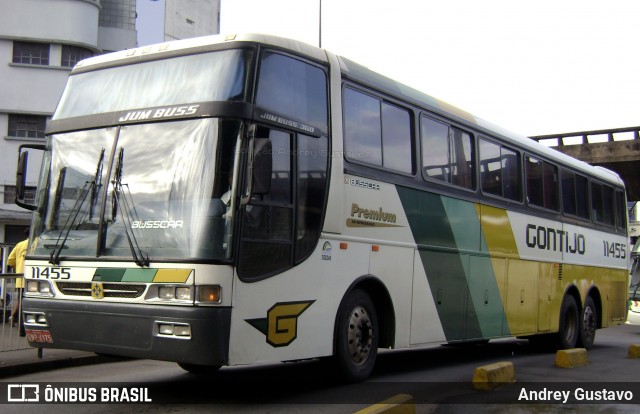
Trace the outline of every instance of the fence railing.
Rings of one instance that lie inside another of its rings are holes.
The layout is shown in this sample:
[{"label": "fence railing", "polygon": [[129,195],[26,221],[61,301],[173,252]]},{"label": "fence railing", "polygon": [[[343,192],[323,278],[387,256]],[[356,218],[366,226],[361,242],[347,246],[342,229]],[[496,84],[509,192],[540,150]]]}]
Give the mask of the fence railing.
[{"label": "fence railing", "polygon": [[22,288],[17,288],[17,281],[23,278],[23,273],[8,273],[7,260],[11,250],[15,246],[8,244],[0,244],[0,256],[1,260],[0,277],[0,352],[13,351],[33,348],[29,346],[24,334],[24,330],[20,332],[22,321]]},{"label": "fence railing", "polygon": [[0,328],[0,352],[20,350],[21,349],[32,349],[28,344],[24,335],[24,327],[21,333],[22,317],[22,288],[16,288],[16,281],[23,278],[23,274],[7,273],[0,275],[0,303],[1,307],[0,314],[1,323]]}]

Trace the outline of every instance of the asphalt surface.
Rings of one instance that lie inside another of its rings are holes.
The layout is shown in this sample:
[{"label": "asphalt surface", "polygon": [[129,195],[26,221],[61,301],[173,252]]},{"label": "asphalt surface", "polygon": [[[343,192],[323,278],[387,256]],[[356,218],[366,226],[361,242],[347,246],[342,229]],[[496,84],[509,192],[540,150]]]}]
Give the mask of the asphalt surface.
[{"label": "asphalt surface", "polygon": [[107,362],[122,360],[118,358],[99,355],[89,352],[55,349],[43,349],[41,354],[37,348],[29,348],[20,350],[0,352],[0,378],[12,377],[12,376],[62,368]]}]

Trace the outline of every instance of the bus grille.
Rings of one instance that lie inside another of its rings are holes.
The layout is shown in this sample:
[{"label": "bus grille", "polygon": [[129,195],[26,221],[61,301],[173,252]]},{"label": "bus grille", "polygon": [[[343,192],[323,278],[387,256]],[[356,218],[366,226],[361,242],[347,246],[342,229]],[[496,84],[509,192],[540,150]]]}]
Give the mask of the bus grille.
[{"label": "bus grille", "polygon": [[[131,299],[140,297],[144,292],[147,285],[131,284],[103,283],[104,298],[127,298]],[[57,282],[56,284],[61,293],[68,296],[74,296],[91,297],[91,282]]]}]

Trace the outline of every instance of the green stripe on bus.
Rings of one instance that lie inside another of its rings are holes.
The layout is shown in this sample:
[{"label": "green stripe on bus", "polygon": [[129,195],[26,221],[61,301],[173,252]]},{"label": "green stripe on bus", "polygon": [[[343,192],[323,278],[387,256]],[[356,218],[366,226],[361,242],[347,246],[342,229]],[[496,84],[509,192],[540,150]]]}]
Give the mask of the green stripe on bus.
[{"label": "green stripe on bus", "polygon": [[445,335],[449,341],[498,337],[509,333],[508,325],[501,293],[491,259],[487,254],[489,250],[483,233],[479,216],[479,211],[474,203],[409,189],[398,186],[398,192],[420,253],[432,294]]},{"label": "green stripe on bus", "polygon": [[120,282],[125,273],[126,269],[122,268],[98,268],[95,272],[93,277],[93,281],[112,282]]},{"label": "green stripe on bus", "polygon": [[[467,301],[470,296],[467,274],[469,270],[469,262],[468,255],[461,255],[458,251],[458,245],[442,199],[439,195],[423,192],[402,187],[398,187],[398,192],[414,238],[420,250],[419,254],[424,266],[432,295],[444,333],[448,341],[453,341],[481,337],[481,329],[473,306],[467,307]],[[456,227],[463,227],[465,223],[456,223]],[[442,248],[451,249],[451,252],[444,252]],[[455,209],[458,207],[450,205],[446,208]]]},{"label": "green stripe on bus", "polygon": [[153,279],[157,272],[157,269],[140,269],[130,268],[126,270],[122,279],[122,282],[138,282],[149,283],[153,281]]},{"label": "green stripe on bus", "polygon": [[[474,310],[480,329],[482,338],[498,337],[504,334],[503,330],[506,325],[506,316],[501,294],[490,257],[472,254],[463,258],[465,265],[467,282],[469,289],[469,299],[466,307]],[[451,225],[458,248],[465,251],[479,252],[487,252],[486,243],[477,207],[474,203],[468,202],[442,196],[444,206]],[[467,339],[471,339],[470,333],[467,331]]]}]

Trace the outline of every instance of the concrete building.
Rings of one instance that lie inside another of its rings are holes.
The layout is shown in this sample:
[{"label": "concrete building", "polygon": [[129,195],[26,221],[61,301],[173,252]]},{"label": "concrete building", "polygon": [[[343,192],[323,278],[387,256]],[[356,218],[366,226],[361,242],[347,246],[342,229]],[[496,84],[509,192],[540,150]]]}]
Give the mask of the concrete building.
[{"label": "concrete building", "polygon": [[[18,146],[27,143],[44,143],[44,134],[46,123],[54,111],[71,69],[80,60],[95,54],[135,47],[137,43],[135,25],[137,0],[0,0],[0,242],[14,243],[24,239],[24,228],[29,225],[31,213],[16,206],[13,202],[15,191],[15,174],[17,162]],[[30,174],[28,185],[35,186],[37,177]],[[37,169],[39,161],[31,159],[29,163]]]},{"label": "concrete building", "polygon": [[[137,4],[151,0],[0,0],[0,242],[13,243],[24,239],[24,229],[30,224],[31,212],[14,205],[16,165],[19,145],[29,143],[43,143],[46,123],[53,113],[72,67],[80,60],[93,55],[137,47]],[[220,0],[160,0],[159,5],[165,7],[162,20],[151,23],[162,27],[165,41],[219,33]],[[34,197],[40,159],[29,159],[30,171],[28,175],[28,196]]]},{"label": "concrete building", "polygon": [[165,16],[164,39],[166,41],[196,37],[214,34],[218,34],[220,25],[220,0],[165,0]]},{"label": "concrete building", "polygon": [[[139,45],[141,46],[179,39],[210,35],[219,33],[221,0],[138,0],[138,11]],[[144,25],[144,30],[139,29]]]}]

